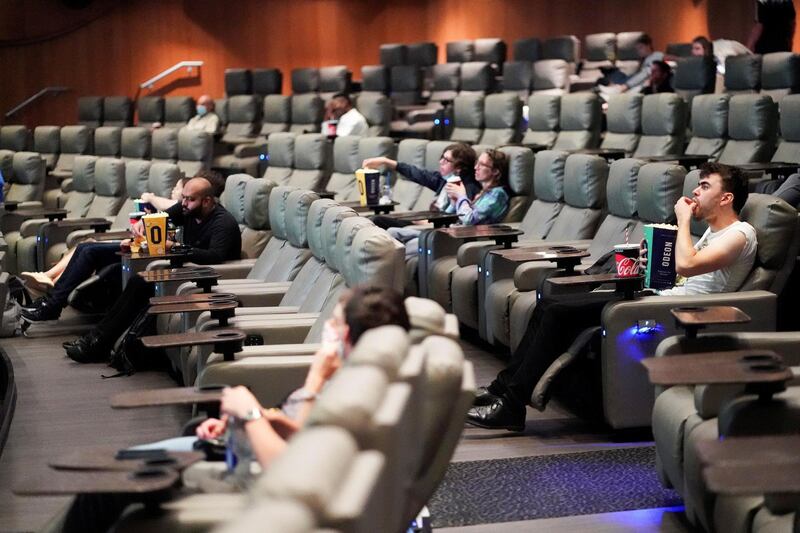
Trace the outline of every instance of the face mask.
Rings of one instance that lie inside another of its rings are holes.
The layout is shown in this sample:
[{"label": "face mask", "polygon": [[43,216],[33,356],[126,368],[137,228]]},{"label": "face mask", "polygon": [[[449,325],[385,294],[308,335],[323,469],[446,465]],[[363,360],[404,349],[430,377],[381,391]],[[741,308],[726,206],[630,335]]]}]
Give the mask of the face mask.
[{"label": "face mask", "polygon": [[197,114],[200,116],[204,116],[207,112],[207,110],[206,106],[202,105],[198,105],[196,108]]}]

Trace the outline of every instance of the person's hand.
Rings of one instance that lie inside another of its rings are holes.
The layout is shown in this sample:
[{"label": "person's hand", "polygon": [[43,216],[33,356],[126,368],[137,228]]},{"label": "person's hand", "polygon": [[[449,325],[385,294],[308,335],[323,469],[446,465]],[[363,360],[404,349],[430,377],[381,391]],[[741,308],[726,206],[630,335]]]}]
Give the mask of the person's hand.
[{"label": "person's hand", "polygon": [[131,232],[136,236],[144,236],[144,223],[140,220],[131,226]]},{"label": "person's hand", "polygon": [[248,413],[254,409],[261,409],[261,405],[251,392],[246,387],[238,386],[233,388],[229,387],[223,388],[220,410],[229,415],[238,418],[244,418]]},{"label": "person's hand", "polygon": [[377,169],[382,166],[387,164],[387,158],[383,157],[374,157],[363,160],[362,164],[362,168],[369,169]]},{"label": "person's hand", "polygon": [[466,190],[462,182],[449,182],[445,187],[446,193],[450,199],[454,201],[463,196],[466,196]]},{"label": "person's hand", "polygon": [[130,252],[131,239],[125,239],[120,242],[120,247],[121,251],[126,252]]},{"label": "person's hand", "polygon": [[689,223],[694,212],[696,205],[695,201],[685,196],[680,198],[679,198],[675,205],[674,209],[678,224],[680,225]]},{"label": "person's hand", "polygon": [[166,251],[170,251],[172,249],[175,244],[173,241],[172,241],[169,240],[165,241],[165,249]]},{"label": "person's hand", "polygon": [[320,392],[323,386],[339,368],[342,362],[339,352],[340,343],[323,343],[315,355],[314,360],[308,374],[304,387],[308,391],[315,394]]},{"label": "person's hand", "polygon": [[640,272],[645,270],[647,265],[648,257],[648,251],[647,242],[644,238],[640,241],[639,254]]},{"label": "person's hand", "polygon": [[150,192],[143,192],[140,197],[142,201],[147,202],[152,202],[152,201],[156,196],[156,195]]},{"label": "person's hand", "polygon": [[199,425],[196,429],[196,436],[200,439],[205,440],[216,439],[223,435],[227,426],[227,420],[222,420],[214,418],[209,418]]}]

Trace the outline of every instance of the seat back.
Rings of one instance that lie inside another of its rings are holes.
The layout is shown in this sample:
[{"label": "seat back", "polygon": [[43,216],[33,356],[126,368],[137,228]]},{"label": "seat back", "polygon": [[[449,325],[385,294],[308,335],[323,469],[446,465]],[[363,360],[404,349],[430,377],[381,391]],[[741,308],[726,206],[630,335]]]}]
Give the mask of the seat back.
[{"label": "seat back", "polygon": [[343,262],[344,269],[343,274],[348,287],[352,287],[362,284],[389,287],[403,293],[405,286],[405,247],[391,236],[384,230],[373,225],[369,225],[359,230],[353,239],[348,255]]},{"label": "seat back", "polygon": [[564,174],[566,161],[569,154],[565,151],[545,150],[537,153],[534,161],[533,184],[533,199],[522,220],[520,226],[526,240],[534,240],[543,239],[547,236],[563,205],[564,183]]},{"label": "seat back", "polygon": [[390,97],[394,105],[415,105],[421,103],[422,79],[422,71],[418,66],[412,65],[397,65],[391,67],[390,80],[391,93]]},{"label": "seat back", "polygon": [[64,194],[59,200],[60,207],[66,210],[68,218],[80,218],[85,216],[94,197],[96,164],[99,159],[95,156],[88,156],[82,155],[75,158],[72,177],[72,190]]},{"label": "seat back", "polygon": [[474,41],[470,40],[460,40],[458,41],[446,42],[446,63],[462,63],[472,61],[474,60]]},{"label": "seat back", "polygon": [[280,185],[288,185],[291,174],[293,170],[294,160],[295,135],[287,132],[274,133],[269,136],[268,153],[269,166],[266,169],[262,177],[275,182]]},{"label": "seat back", "polygon": [[247,94],[238,94],[240,95],[230,96],[227,100],[227,116],[228,120],[224,135],[222,137],[222,141],[231,143],[242,142],[242,138],[254,137],[256,133],[256,124],[258,121],[260,111],[258,97]]},{"label": "seat back", "polygon": [[471,61],[462,63],[460,71],[460,94],[479,95],[483,96],[493,91],[494,85],[494,73],[489,62],[483,61]]},{"label": "seat back", "polygon": [[[686,171],[682,166],[665,163],[649,163],[642,166],[637,177],[637,215],[642,224],[661,223],[674,224],[676,219],[674,206],[682,195],[686,176]],[[639,242],[641,236],[637,234],[629,238],[630,242]]]},{"label": "seat back", "polygon": [[687,122],[687,104],[680,96],[670,93],[646,95],[643,100],[642,115],[642,134],[633,157],[676,155],[682,152]]},{"label": "seat back", "polygon": [[525,144],[536,144],[548,147],[552,147],[557,138],[560,114],[561,97],[556,95],[540,94],[532,94],[527,101],[528,103],[528,127],[521,141]]},{"label": "seat back", "polygon": [[45,164],[43,159],[35,152],[23,152],[15,152],[12,158],[12,175],[13,179],[5,194],[5,201],[12,201],[21,202],[30,201],[41,201],[44,189],[45,175]]},{"label": "seat back", "polygon": [[629,32],[621,32],[616,35],[617,43],[617,52],[615,66],[628,76],[639,70],[641,61],[638,55],[635,44],[644,33],[641,31],[633,31]]},{"label": "seat back", "polygon": [[165,101],[163,97],[159,96],[147,96],[137,99],[137,106],[138,111],[137,126],[148,128],[152,127],[155,123],[159,123],[163,124],[164,120],[165,106]]},{"label": "seat back", "polygon": [[728,94],[750,94],[759,92],[761,87],[762,56],[757,54],[742,54],[744,55],[730,56],[726,57],[725,62],[724,89]]},{"label": "seat back", "polygon": [[278,94],[270,94],[264,98],[262,111],[263,115],[261,125],[260,134],[264,136],[268,136],[273,133],[287,131],[291,122],[291,97]]},{"label": "seat back", "polygon": [[194,99],[190,97],[180,96],[168,97],[164,99],[164,118],[163,127],[168,128],[179,129],[186,125],[191,118],[195,115],[196,108]]},{"label": "seat back", "polygon": [[94,128],[101,126],[103,119],[103,98],[95,96],[78,97],[78,124]]},{"label": "seat back", "polygon": [[149,129],[142,127],[127,127],[122,129],[120,140],[120,157],[124,161],[149,158],[151,145],[151,135]]},{"label": "seat back", "polygon": [[457,96],[461,86],[461,63],[445,63],[441,64],[437,64],[432,67],[432,82],[433,84],[429,100],[433,102],[440,102],[451,101]]},{"label": "seat back", "polygon": [[244,223],[245,201],[245,191],[247,183],[256,178],[243,173],[241,174],[234,174],[227,177],[224,190],[220,196],[220,204],[233,216],[240,228]]},{"label": "seat back", "polygon": [[584,40],[585,44],[585,57],[581,64],[580,75],[581,79],[593,82],[602,77],[602,68],[611,68],[616,54],[616,34],[608,32],[586,35]]},{"label": "seat back", "polygon": [[744,94],[732,96],[729,103],[728,126],[728,141],[719,157],[719,162],[727,164],[738,164],[769,161],[774,151],[777,137],[778,121],[778,107],[768,95],[748,95]]},{"label": "seat back", "polygon": [[315,68],[296,68],[291,71],[291,82],[292,94],[296,95],[308,93],[318,93],[320,80],[319,75],[319,70]]},{"label": "seat back", "polygon": [[517,61],[534,62],[542,59],[541,42],[536,38],[527,38],[516,40],[513,44],[513,59]]},{"label": "seat back", "polygon": [[250,94],[252,91],[252,77],[249,69],[241,68],[227,68],[224,72],[224,86],[226,98],[227,97]]},{"label": "seat back", "polygon": [[[416,205],[421,192],[422,186],[404,178],[399,172],[395,172],[392,182],[392,199],[400,204],[396,208],[397,211],[423,210],[429,206]],[[410,165],[418,167],[424,167],[425,161],[425,154],[428,141],[423,139],[402,139],[398,145],[397,154],[397,161]]]},{"label": "seat back", "polygon": [[31,134],[27,127],[20,125],[8,125],[0,127],[0,149],[15,151],[25,151],[29,148]]},{"label": "seat back", "polygon": [[506,59],[507,53],[507,45],[501,38],[479,38],[474,41],[474,49],[473,60],[485,62],[489,63],[496,71],[500,71]]},{"label": "seat back", "polygon": [[781,100],[780,107],[780,124],[781,138],[776,151],[772,157],[772,161],[779,162],[800,163],[800,96],[796,95],[787,95]]},{"label": "seat back", "polygon": [[[353,234],[349,237],[342,237],[343,242],[352,243],[352,238],[356,230],[367,224],[362,217],[359,217],[356,211],[349,207],[337,205],[330,208],[324,213],[321,230],[321,243],[324,250],[324,257],[326,265],[332,270],[340,272],[341,266],[337,261],[337,244],[340,234]],[[343,223],[350,218],[354,219],[343,227]]]},{"label": "seat back", "polygon": [[38,126],[34,129],[33,138],[33,151],[37,151],[45,161],[47,168],[51,169],[55,167],[60,151],[60,128],[57,126]]},{"label": "seat back", "polygon": [[675,92],[684,98],[691,108],[692,99],[697,95],[713,93],[715,88],[716,80],[716,63],[713,57],[707,56],[681,57],[677,62],[673,82]]},{"label": "seat back", "polygon": [[406,60],[407,64],[415,65],[423,67],[429,67],[434,65],[437,63],[438,53],[438,46],[433,42],[419,42],[415,43],[407,44],[407,55]]},{"label": "seat back", "polygon": [[324,100],[328,100],[338,93],[349,94],[352,74],[344,65],[324,67],[319,69],[319,78],[320,76],[319,87],[320,95]]},{"label": "seat back", "polygon": [[561,98],[560,117],[560,131],[552,149],[569,150],[596,147],[599,143],[600,127],[602,114],[599,97],[592,93],[577,93],[565,95]]},{"label": "seat back", "polygon": [[575,65],[580,61],[580,40],[573,35],[565,35],[563,36],[553,37],[545,40],[542,45],[542,55],[543,59],[558,59],[563,60],[570,64],[571,74],[575,73]]},{"label": "seat back", "polygon": [[152,131],[151,142],[151,158],[153,162],[160,162],[173,163],[177,161],[178,157],[178,130],[171,128],[160,128]]},{"label": "seat back", "polygon": [[112,223],[112,229],[117,230],[122,230],[129,229],[129,214],[135,211],[134,199],[139,199],[142,193],[148,191],[148,185],[151,162],[143,160],[132,160],[125,163],[124,168],[125,190],[123,197],[123,202],[117,213]]},{"label": "seat back", "polygon": [[354,188],[355,172],[361,165],[363,159],[359,159],[359,142],[360,138],[356,136],[340,136],[334,141],[333,150],[333,171],[327,185],[328,190],[335,193],[337,200],[351,196]]},{"label": "seat back", "polygon": [[61,171],[70,172],[72,168],[73,160],[76,155],[88,154],[91,148],[92,134],[92,130],[86,126],[82,125],[76,125],[72,126],[65,126],[60,129],[60,153],[54,169]]},{"label": "seat back", "polygon": [[251,70],[252,82],[252,93],[264,97],[271,95],[280,95],[282,91],[282,83],[283,79],[282,72],[276,68],[257,68]]},{"label": "seat back", "polygon": [[366,65],[361,67],[361,75],[362,79],[361,88],[361,94],[370,93],[375,93],[389,95],[390,89],[389,68],[385,65]]},{"label": "seat back", "polygon": [[133,105],[131,99],[126,96],[108,96],[103,99],[103,125],[123,128],[132,125],[133,109]]},{"label": "seat back", "polygon": [[290,193],[297,189],[287,186],[275,186],[270,191],[268,199],[268,217],[272,235],[265,247],[256,260],[247,276],[247,279],[263,281],[268,277],[271,271],[283,256],[281,250],[289,245],[287,240],[288,234],[286,216],[288,197]]},{"label": "seat back", "polygon": [[255,179],[247,182],[245,186],[244,223],[241,236],[242,242],[242,256],[246,258],[257,258],[264,249],[272,234],[270,230],[268,202],[272,189],[276,186],[275,182],[265,179]]},{"label": "seat back", "polygon": [[101,217],[116,217],[125,200],[125,163],[120,160],[112,158],[99,158],[95,164],[94,181],[94,196],[85,215],[90,218]]},{"label": "seat back", "polygon": [[293,94],[291,101],[291,116],[292,122],[289,131],[295,133],[314,133],[319,132],[323,114],[323,101],[316,93],[307,93],[305,94]]},{"label": "seat back", "polygon": [[484,97],[479,95],[465,94],[460,94],[454,101],[453,122],[454,126],[450,136],[450,140],[471,143],[477,143],[480,139],[483,132],[484,122]]},{"label": "seat back", "polygon": [[800,89],[800,55],[789,52],[776,52],[763,55],[762,60],[761,87],[761,94],[771,96],[775,102],[779,102],[785,95],[795,93]]},{"label": "seat back", "polygon": [[564,203],[546,236],[546,240],[557,241],[591,239],[594,235],[600,221],[602,208],[605,197],[609,167],[608,163],[602,157],[584,154],[571,154],[566,160],[564,168],[563,191]]},{"label": "seat back", "polygon": [[509,61],[503,64],[503,75],[502,88],[503,92],[516,94],[521,100],[527,100],[532,90],[533,84],[533,63],[526,61]]},{"label": "seat back", "polygon": [[310,133],[297,136],[294,143],[294,168],[288,180],[289,185],[300,188],[311,190],[322,190],[325,184],[325,170],[328,166],[329,148],[326,136],[318,133]]},{"label": "seat back", "polygon": [[711,94],[698,96],[693,99],[691,119],[692,129],[692,137],[685,151],[686,154],[697,155],[707,155],[715,158],[719,156],[727,141],[729,105],[730,96],[726,94]]},{"label": "seat back", "polygon": [[101,157],[119,157],[121,149],[121,140],[122,128],[120,127],[105,126],[94,129],[94,154]]},{"label": "seat back", "polygon": [[521,116],[521,102],[515,94],[501,93],[487,96],[484,103],[484,122],[485,128],[480,138],[479,144],[496,146],[515,142]]},{"label": "seat back", "polygon": [[182,128],[178,133],[178,165],[183,173],[188,177],[194,176],[198,171],[209,169],[212,155],[213,141],[212,135],[204,131],[194,130],[186,128]]},{"label": "seat back", "polygon": [[537,94],[562,95],[568,92],[569,86],[570,66],[566,61],[559,59],[543,59],[533,63],[532,93]]},{"label": "seat back", "polygon": [[393,43],[387,43],[385,44],[381,44],[379,50],[380,64],[390,68],[395,66],[406,65],[407,63],[407,47],[405,44]]},{"label": "seat back", "polygon": [[310,205],[320,198],[317,194],[307,190],[296,189],[291,191],[286,198],[284,216],[286,231],[286,243],[281,247],[278,257],[269,271],[262,279],[267,282],[290,281],[294,279],[304,264],[311,256],[311,252],[307,246],[307,221]]},{"label": "seat back", "polygon": [[162,197],[169,198],[173,189],[178,181],[183,176],[177,164],[168,163],[154,162],[150,165],[147,183],[147,191]]},{"label": "seat back", "polygon": [[335,187],[331,185],[335,179],[333,174],[329,183],[329,190],[336,192],[336,199],[340,201],[353,201],[359,199],[359,194],[355,176],[355,170],[361,167],[361,163],[366,159],[376,157],[387,157],[391,159],[395,157],[394,141],[388,137],[368,137],[362,138],[354,137],[358,142],[346,147],[348,155],[352,156],[352,149],[356,148],[355,157],[348,162],[355,165],[352,172],[335,172],[336,178]]},{"label": "seat back", "polygon": [[509,222],[517,222],[522,219],[532,199],[534,168],[534,154],[529,148],[516,146],[503,146],[499,149],[508,156],[508,188],[510,192],[509,206],[504,221]]},{"label": "seat back", "polygon": [[607,130],[600,147],[604,149],[610,149],[623,150],[628,153],[633,153],[638,145],[641,129],[641,121],[643,96],[639,94],[620,94],[609,97],[607,113]]},{"label": "seat back", "polygon": [[392,114],[391,102],[388,97],[381,94],[366,94],[362,93],[357,100],[356,107],[361,114],[366,118],[369,127],[365,136],[384,136],[389,134]]}]

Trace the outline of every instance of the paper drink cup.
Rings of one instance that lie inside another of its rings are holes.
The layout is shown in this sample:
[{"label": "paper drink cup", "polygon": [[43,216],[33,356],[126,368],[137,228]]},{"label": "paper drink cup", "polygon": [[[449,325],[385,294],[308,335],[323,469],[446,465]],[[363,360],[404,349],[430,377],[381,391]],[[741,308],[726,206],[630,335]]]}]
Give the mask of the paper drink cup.
[{"label": "paper drink cup", "polygon": [[627,277],[634,277],[638,275],[640,263],[639,258],[639,244],[621,244],[614,247],[617,276],[622,278]]}]

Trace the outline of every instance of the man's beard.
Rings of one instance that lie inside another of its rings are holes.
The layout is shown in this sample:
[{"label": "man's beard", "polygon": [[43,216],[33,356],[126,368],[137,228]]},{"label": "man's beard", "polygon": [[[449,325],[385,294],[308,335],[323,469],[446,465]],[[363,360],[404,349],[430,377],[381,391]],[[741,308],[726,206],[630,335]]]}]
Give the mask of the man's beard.
[{"label": "man's beard", "polygon": [[183,213],[184,217],[191,217],[196,219],[200,219],[202,214],[202,206],[198,206],[190,210],[184,208]]}]

